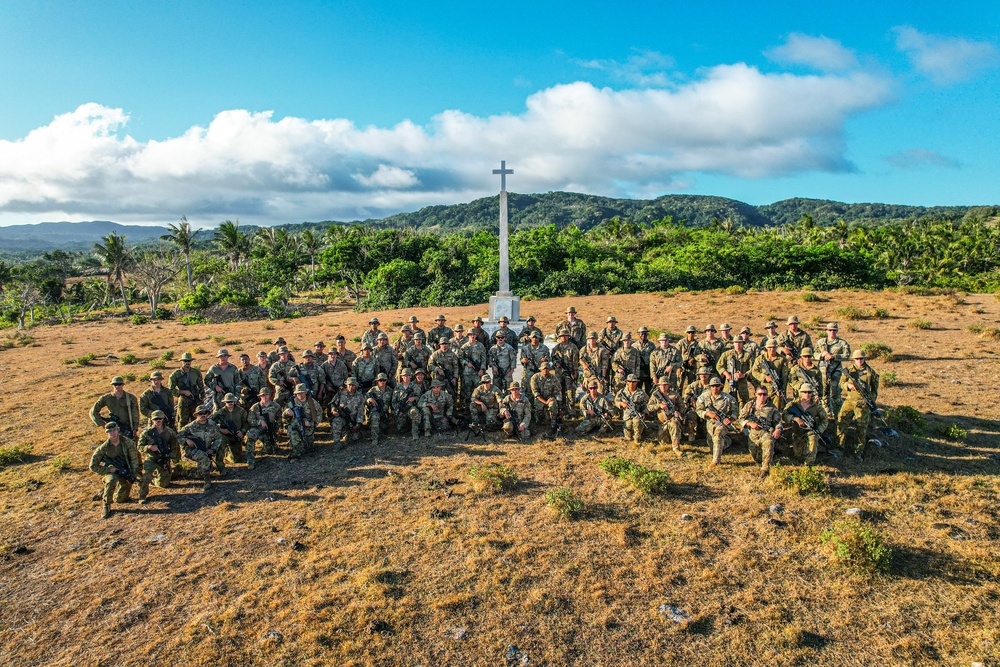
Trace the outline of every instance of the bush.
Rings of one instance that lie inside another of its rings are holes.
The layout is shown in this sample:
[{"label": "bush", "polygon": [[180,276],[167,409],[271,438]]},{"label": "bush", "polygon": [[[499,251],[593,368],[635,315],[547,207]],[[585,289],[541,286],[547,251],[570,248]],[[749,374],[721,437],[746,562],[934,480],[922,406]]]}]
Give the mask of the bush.
[{"label": "bush", "polygon": [[955,442],[962,442],[968,437],[968,431],[955,422],[935,422],[932,427],[933,435]]},{"label": "bush", "polygon": [[127,365],[131,365],[135,364],[139,360],[137,356],[131,353],[126,353],[121,355],[119,359],[120,363]]},{"label": "bush", "polygon": [[881,386],[886,387],[893,387],[899,385],[899,381],[898,377],[896,373],[891,371],[885,371],[880,376],[880,380]]},{"label": "bush", "polygon": [[161,359],[154,359],[149,362],[149,368],[156,370],[161,370],[166,368],[166,362]]},{"label": "bush", "polygon": [[814,303],[826,301],[822,297],[812,292],[807,292],[801,295],[802,300],[807,303]]},{"label": "bush", "polygon": [[178,303],[178,308],[182,310],[203,310],[208,308],[217,302],[217,298],[206,284],[199,284],[194,291],[190,292],[180,299]]},{"label": "bush", "polygon": [[926,418],[917,410],[909,406],[903,405],[890,408],[886,413],[885,418],[888,425],[897,431],[907,433],[916,436],[922,436],[926,434],[928,430],[928,426]]},{"label": "bush", "polygon": [[785,487],[801,495],[822,495],[829,492],[829,487],[825,474],[811,466],[793,469],[787,472],[784,466],[776,465],[771,468],[770,474],[773,479],[777,480]]},{"label": "bush", "polygon": [[746,293],[747,289],[740,285],[731,285],[726,287],[724,291],[727,295],[742,295]]},{"label": "bush", "polygon": [[205,324],[210,323],[208,319],[204,317],[195,315],[187,315],[181,318],[181,323],[186,326],[191,325]]},{"label": "bush", "polygon": [[166,350],[160,355],[160,359],[164,361],[171,361],[174,356],[174,350]]},{"label": "bush", "polygon": [[630,484],[643,493],[650,494],[665,493],[669,487],[669,474],[665,471],[653,469],[635,463],[630,460],[620,457],[607,457],[598,463],[598,467],[609,474]]},{"label": "bush", "polygon": [[858,320],[865,319],[867,314],[864,310],[851,306],[840,307],[835,311],[836,319],[845,320]]},{"label": "bush", "polygon": [[141,325],[148,324],[150,320],[148,316],[137,314],[133,314],[130,319],[132,324],[137,326]]},{"label": "bush", "polygon": [[861,348],[865,355],[868,360],[876,359],[882,359],[886,361],[892,361],[893,357],[893,352],[892,348],[885,344],[876,342],[877,343],[865,343]]},{"label": "bush", "polygon": [[849,569],[868,574],[874,574],[888,571],[892,561],[892,549],[886,545],[884,538],[870,525],[864,523],[859,519],[854,518],[847,520],[839,521],[820,535],[822,543],[832,548],[832,557]]},{"label": "bush", "polygon": [[25,443],[24,444],[7,446],[0,446],[0,468],[23,462],[30,454],[32,450],[32,445]]},{"label": "bush", "polygon": [[51,464],[54,469],[61,472],[70,469],[72,462],[72,457],[68,455],[55,457],[51,462]]},{"label": "bush", "polygon": [[167,320],[172,319],[173,315],[173,310],[158,306],[155,311],[155,318],[159,320]]},{"label": "bush", "polygon": [[97,355],[93,353],[89,353],[80,357],[76,358],[67,359],[62,362],[66,365],[76,365],[81,367],[88,366],[94,359],[95,361]]},{"label": "bush", "polygon": [[885,308],[876,308],[872,310],[872,316],[879,319],[887,319],[891,317],[889,310]]},{"label": "bush", "polygon": [[579,515],[583,510],[584,504],[574,493],[569,487],[562,487],[546,493],[545,498],[546,504],[562,518],[567,519],[572,519]]},{"label": "bush", "polygon": [[910,321],[906,324],[909,328],[921,330],[928,330],[932,328],[932,323],[927,320],[918,318]]},{"label": "bush", "polygon": [[501,493],[513,490],[519,482],[518,474],[508,465],[494,463],[488,463],[482,466],[472,466],[467,474],[475,481],[477,487],[480,491],[491,490],[497,493]]}]

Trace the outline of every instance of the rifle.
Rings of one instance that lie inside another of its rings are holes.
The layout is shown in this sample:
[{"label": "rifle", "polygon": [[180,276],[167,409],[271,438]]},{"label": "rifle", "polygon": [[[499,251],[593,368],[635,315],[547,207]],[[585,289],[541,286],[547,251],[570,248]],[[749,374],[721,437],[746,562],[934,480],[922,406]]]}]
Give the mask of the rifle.
[{"label": "rifle", "polygon": [[583,400],[590,401],[590,406],[592,410],[599,418],[604,426],[609,432],[613,431],[613,426],[610,417],[610,412],[600,409],[595,400],[588,396]]},{"label": "rifle", "polygon": [[169,471],[170,463],[171,461],[169,448],[166,447],[162,440],[154,425],[150,430],[151,436],[158,451],[155,455],[154,458],[157,463]]},{"label": "rifle", "polygon": [[236,439],[238,430],[230,419],[222,415],[221,411],[213,415],[211,419],[219,426],[220,430],[223,428],[230,432],[226,436]]},{"label": "rifle", "polygon": [[268,418],[268,412],[261,410],[260,414],[264,422],[268,437],[271,441],[270,443],[273,448],[277,448],[277,426],[272,420]]},{"label": "rifle", "polygon": [[405,412],[407,411],[409,398],[413,397],[412,384],[412,385],[404,390],[404,395],[401,396],[398,402],[399,407],[395,410],[393,412],[392,418],[394,423],[398,425],[401,421]]},{"label": "rifle", "polygon": [[774,395],[780,397],[782,396],[782,392],[778,383],[777,378],[779,377],[775,370],[771,365],[768,359],[761,357],[761,365],[765,375],[770,376],[772,379],[770,383],[771,389]]},{"label": "rifle", "polygon": [[855,387],[857,391],[871,412],[872,416],[881,418],[883,414],[881,409],[878,408],[876,402],[872,399],[871,394],[859,378],[852,377],[851,382]]},{"label": "rifle", "polygon": [[331,411],[336,413],[336,415],[343,419],[349,428],[350,431],[355,432],[359,427],[357,421],[357,416],[351,414],[351,412],[343,408],[331,404]]},{"label": "rifle", "polygon": [[791,351],[792,353],[789,358],[790,362],[796,362],[800,357],[800,350],[794,341],[790,337],[784,336],[781,344],[783,348]]},{"label": "rifle", "polygon": [[376,394],[368,394],[366,398],[370,398],[374,400],[376,404],[376,409],[383,419],[388,419],[388,415],[385,408],[384,403]]},{"label": "rifle", "polygon": [[240,396],[243,403],[248,406],[252,406],[254,403],[259,402],[259,390],[245,385],[241,387]]},{"label": "rifle", "polygon": [[120,457],[110,457],[106,455],[102,457],[102,462],[107,466],[116,468],[117,470],[116,474],[128,483],[135,483],[137,478],[124,458]]},{"label": "rifle", "polygon": [[221,375],[213,375],[212,379],[212,383],[217,389],[221,387],[223,396],[228,393],[233,393],[233,389],[227,387],[225,381]]},{"label": "rifle", "polygon": [[713,407],[713,412],[717,416],[713,419],[728,433],[737,433],[738,429],[731,423],[727,425],[722,418],[719,417],[717,411],[716,413]]},{"label": "rifle", "polygon": [[555,362],[561,371],[568,377],[572,379],[572,373],[568,367],[565,358],[561,355],[559,356],[553,356]]},{"label": "rifle", "polygon": [[305,385],[307,389],[307,395],[311,398],[314,394],[312,380],[308,373],[303,373],[300,367],[297,375],[300,383]]},{"label": "rifle", "polygon": [[167,405],[158,392],[154,392],[151,397],[154,404],[166,414],[166,424],[172,428],[175,428],[175,414],[173,408]]},{"label": "rifle", "polygon": [[585,367],[587,371],[591,376],[597,378],[601,378],[598,374],[594,369],[587,358],[581,353],[580,356],[580,361]]},{"label": "rifle", "polygon": [[118,424],[119,429],[122,435],[130,439],[134,439],[135,437],[134,431],[130,428],[126,427],[118,420],[116,416],[112,415],[105,419],[105,424],[110,423],[114,423]]},{"label": "rifle", "polygon": [[[636,405],[628,396],[623,393],[622,397],[627,406],[628,410],[637,418],[644,429],[648,427]],[[623,415],[623,420],[627,418],[627,416]]]},{"label": "rifle", "polygon": [[304,434],[306,428],[304,423],[306,419],[303,407],[295,405],[293,401],[291,406],[295,420],[299,425]]},{"label": "rifle", "polygon": [[787,410],[792,417],[800,419],[805,423],[805,428],[809,433],[814,435],[827,445],[831,444],[829,438],[820,432],[817,428],[814,419],[796,402],[790,405]]},{"label": "rifle", "polygon": [[736,377],[736,360],[735,356],[731,356],[727,362],[727,372],[729,372],[731,378],[730,383],[730,390],[735,391],[738,380]]}]

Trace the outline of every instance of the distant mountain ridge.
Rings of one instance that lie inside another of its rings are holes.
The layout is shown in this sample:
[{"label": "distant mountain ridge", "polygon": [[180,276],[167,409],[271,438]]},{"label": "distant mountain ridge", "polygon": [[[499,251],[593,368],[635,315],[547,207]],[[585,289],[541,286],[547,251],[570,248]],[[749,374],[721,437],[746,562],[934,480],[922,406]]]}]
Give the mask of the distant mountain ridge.
[{"label": "distant mountain ridge", "polygon": [[0,250],[7,252],[66,250],[88,250],[105,236],[113,232],[126,236],[130,242],[135,243],[157,239],[168,232],[167,227],[157,226],[125,225],[109,221],[90,221],[86,222],[47,222],[0,227]]}]

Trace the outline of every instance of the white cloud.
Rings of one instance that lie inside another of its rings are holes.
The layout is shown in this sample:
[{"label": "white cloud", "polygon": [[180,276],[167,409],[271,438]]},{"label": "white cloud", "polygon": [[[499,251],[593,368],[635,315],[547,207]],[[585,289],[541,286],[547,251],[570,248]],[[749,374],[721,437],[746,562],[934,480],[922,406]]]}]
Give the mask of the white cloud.
[{"label": "white cloud", "polygon": [[899,26],[893,29],[896,35],[896,48],[906,55],[914,69],[938,85],[943,85],[960,82],[969,79],[980,70],[995,67],[1000,61],[996,47],[990,43],[922,33],[911,27]]},{"label": "white cloud", "polygon": [[799,33],[791,33],[783,45],[772,48],[765,52],[765,56],[771,60],[782,64],[803,65],[824,72],[837,72],[849,70],[858,67],[858,62],[854,52],[846,48],[838,41],[822,36],[815,37]]},{"label": "white cloud", "polygon": [[911,148],[886,156],[883,160],[895,167],[906,169],[935,168],[958,168],[962,165],[956,160],[929,149],[919,148]]},{"label": "white cloud", "polygon": [[111,219],[130,222],[171,221],[184,214],[195,223],[212,225],[229,216],[256,224],[376,216],[432,204],[464,201],[494,193],[499,185],[490,172],[502,158],[516,170],[507,186],[518,193],[570,189],[617,196],[650,195],[655,188],[682,183],[698,172],[756,178],[813,171],[845,171],[853,168],[844,155],[843,129],[846,118],[890,101],[892,90],[888,81],[859,72],[837,75],[766,74],[743,63],[709,68],[693,81],[668,89],[649,88],[617,90],[580,82],[554,86],[529,95],[523,113],[481,117],[455,110],[443,111],[424,127],[405,120],[392,127],[359,127],[348,119],[312,120],[290,117],[276,120],[271,112],[222,111],[206,127],[196,126],[176,137],[140,143],[126,134],[128,115],[122,110],[88,103],[15,141],[0,141],[0,224],[46,219]]},{"label": "white cloud", "polygon": [[675,65],[672,57],[655,51],[645,50],[637,50],[622,63],[613,59],[599,60],[575,60],[576,65],[586,68],[606,72],[616,80],[640,87],[667,87],[671,81],[667,71]]}]

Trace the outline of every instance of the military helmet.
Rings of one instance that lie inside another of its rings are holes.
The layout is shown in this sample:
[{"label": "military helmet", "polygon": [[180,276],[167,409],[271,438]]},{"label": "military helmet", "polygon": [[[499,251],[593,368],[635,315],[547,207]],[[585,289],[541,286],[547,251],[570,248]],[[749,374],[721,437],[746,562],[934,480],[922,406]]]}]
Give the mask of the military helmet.
[{"label": "military helmet", "polygon": [[723,331],[728,331],[732,330],[732,326],[728,323],[723,323],[720,328]]},{"label": "military helmet", "polygon": [[180,358],[181,361],[193,361],[193,357],[190,352],[185,352]]},{"label": "military helmet", "polygon": [[266,385],[260,390],[259,394],[262,396],[264,395],[273,396],[274,391],[270,388],[271,387]]},{"label": "military helmet", "polygon": [[113,385],[124,385],[125,383],[124,378],[121,376],[114,376],[111,381],[112,386]]},{"label": "military helmet", "polygon": [[382,372],[384,373],[379,373],[376,378],[376,381],[388,381],[388,377],[386,373]]},{"label": "military helmet", "polygon": [[204,404],[200,404],[194,411],[196,415],[207,414],[211,414],[212,410],[211,408]]},{"label": "military helmet", "polygon": [[689,325],[685,330],[685,334],[697,333],[697,329],[693,325]]},{"label": "military helmet", "polygon": [[790,325],[791,324],[798,324],[800,323],[798,317],[793,315],[794,316],[791,316],[787,319],[786,324]]},{"label": "military helmet", "polygon": [[866,355],[864,351],[860,349],[853,351],[852,355],[852,359],[866,359]]},{"label": "military helmet", "polygon": [[508,388],[510,390],[516,390],[514,389],[521,390],[522,388],[520,382],[515,381],[510,384]]},{"label": "military helmet", "polygon": [[809,383],[803,383],[799,388],[798,393],[802,394],[803,393],[815,393],[815,389],[813,385]]},{"label": "military helmet", "polygon": [[232,393],[226,393],[223,398],[223,403],[236,403],[238,400],[236,396]]},{"label": "military helmet", "polygon": [[626,379],[626,382],[639,382],[639,378],[634,374],[629,374]]},{"label": "military helmet", "polygon": [[150,374],[150,380],[155,379],[161,379],[163,378],[163,374],[161,371],[158,370],[154,371]]},{"label": "military helmet", "polygon": [[710,379],[709,384],[709,386],[720,386],[723,384],[721,380],[718,376],[714,376]]},{"label": "military helmet", "polygon": [[166,416],[164,412],[160,410],[156,410],[151,413],[150,418],[152,420],[162,419],[166,419]]}]

